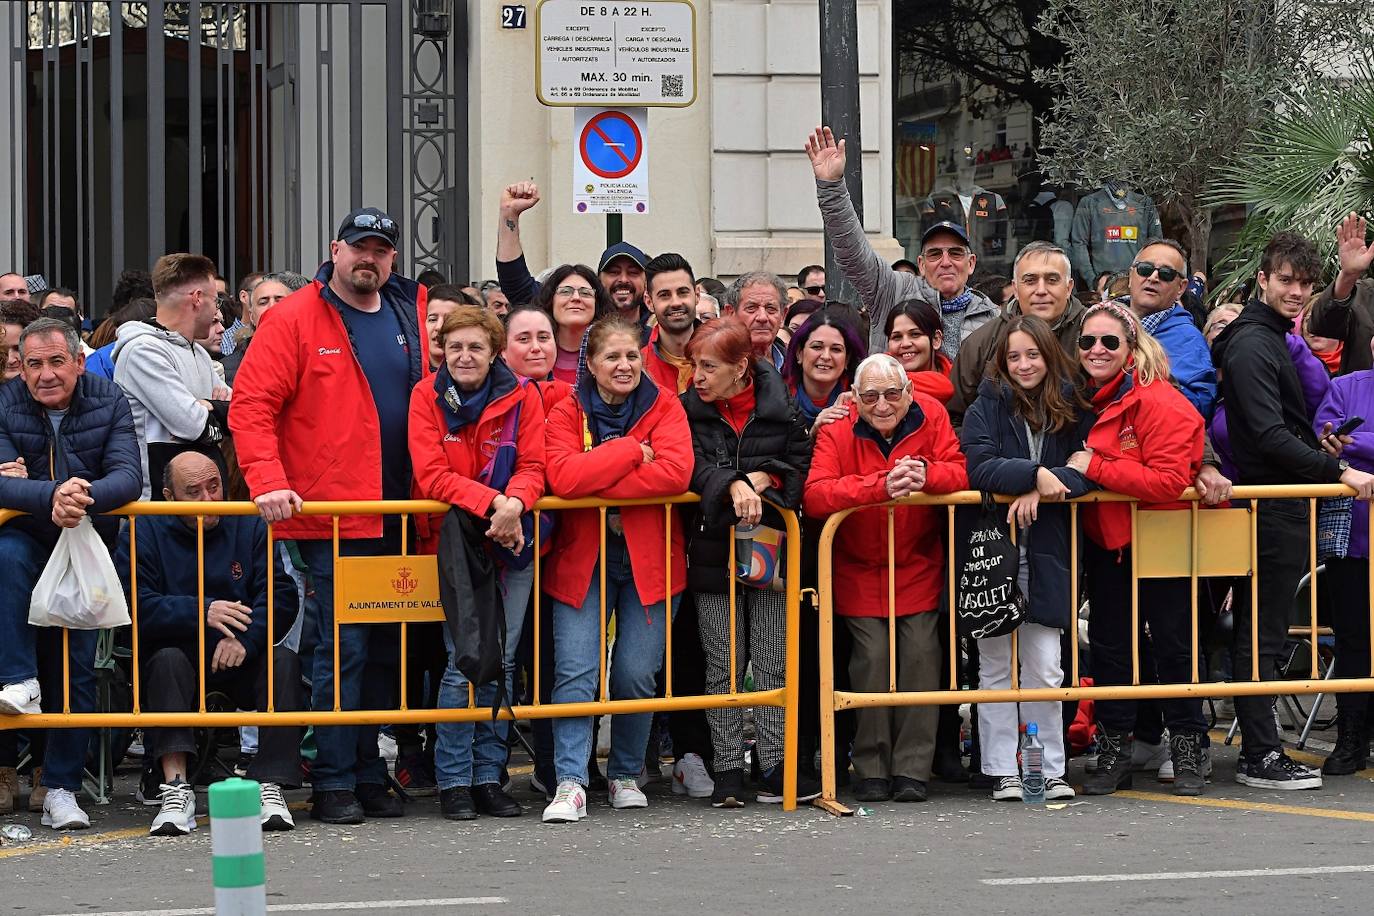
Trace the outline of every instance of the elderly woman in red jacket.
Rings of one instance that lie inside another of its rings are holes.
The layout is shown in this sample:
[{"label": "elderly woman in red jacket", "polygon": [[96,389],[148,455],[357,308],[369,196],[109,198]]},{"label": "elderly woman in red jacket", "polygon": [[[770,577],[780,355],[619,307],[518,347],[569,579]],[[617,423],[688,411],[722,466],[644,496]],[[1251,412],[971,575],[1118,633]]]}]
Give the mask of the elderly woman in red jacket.
[{"label": "elderly woman in red jacket", "polygon": [[[460,305],[445,318],[437,335],[445,357],[434,375],[419,382],[412,391],[409,413],[409,447],[419,496],[444,502],[489,522],[487,538],[508,551],[493,550],[505,614],[507,637],[504,662],[507,695],[512,694],[516,652],[533,582],[534,567],[511,562],[524,545],[522,517],[543,494],[545,461],[543,397],[537,387],[514,373],[497,356],[505,345],[503,326],[491,311]],[[442,815],[455,821],[475,818],[479,812],[500,817],[518,816],[523,809],[500,788],[509,725],[506,721],[438,724],[435,757]],[[449,658],[439,689],[439,708],[467,708],[469,682],[457,668],[449,627],[442,628]],[[477,705],[491,706],[497,695],[497,683],[477,685]]]},{"label": "elderly woman in red jacket", "polygon": [[[607,509],[603,554],[600,509],[578,509],[560,512],[557,540],[543,571],[542,588],[554,601],[555,679],[553,698],[555,703],[592,702],[598,693],[603,600],[606,617],[617,616],[609,689],[611,699],[652,698],[664,654],[669,615],[685,585],[686,558],[679,518],[657,505]],[[690,483],[694,460],[689,423],[675,392],[661,390],[643,371],[638,327],[615,315],[594,322],[586,339],[586,370],[574,392],[552,408],[546,425],[549,491],[557,497],[617,499],[660,498],[683,493]],[[591,717],[562,717],[553,722],[557,792],[543,814],[544,822],[575,822],[586,815],[587,762],[591,748]],[[614,715],[607,775],[612,808],[646,808],[647,800],[635,781],[643,769],[652,713]],[[665,547],[671,558],[671,583],[666,565]]]},{"label": "elderly woman in red jacket", "polygon": [[[843,523],[834,543],[834,607],[851,631],[854,644],[849,669],[854,691],[885,692],[888,688],[888,614],[896,615],[897,690],[906,692],[938,689],[940,665],[937,613],[944,576],[943,510],[912,506],[895,509],[895,607],[888,604],[888,528],[885,510],[860,511]],[[901,363],[889,354],[875,354],[860,362],[855,375],[856,414],[820,429],[804,494],[804,511],[819,518],[856,506],[877,505],[917,493],[949,493],[968,487],[965,460],[943,405],[929,396],[916,391]],[[855,796],[858,800],[924,801],[930,777],[938,712],[934,706],[859,709],[852,759],[856,777]]]},{"label": "elderly woman in red jacket", "polygon": [[[1086,448],[1070,457],[1068,465],[1104,489],[1140,499],[1140,509],[1186,509],[1178,497],[1192,484],[1201,466],[1204,424],[1196,409],[1170,382],[1167,356],[1130,310],[1111,301],[1095,305],[1084,314],[1078,344],[1081,365],[1090,381],[1092,406],[1098,417],[1087,437]],[[1129,503],[1095,503],[1084,509],[1084,567],[1091,614],[1089,624],[1093,677],[1098,686],[1129,684],[1132,672],[1131,600],[1131,517]],[[1138,586],[1140,642],[1149,639],[1160,684],[1191,682],[1193,645],[1190,617],[1190,581],[1185,579],[1143,579]],[[1200,698],[1179,697],[1161,700],[1174,768],[1174,794],[1194,796],[1202,793],[1206,767],[1204,741],[1207,728]],[[1131,784],[1135,701],[1097,701],[1099,732],[1098,769],[1085,780],[1085,795],[1106,795]]]}]

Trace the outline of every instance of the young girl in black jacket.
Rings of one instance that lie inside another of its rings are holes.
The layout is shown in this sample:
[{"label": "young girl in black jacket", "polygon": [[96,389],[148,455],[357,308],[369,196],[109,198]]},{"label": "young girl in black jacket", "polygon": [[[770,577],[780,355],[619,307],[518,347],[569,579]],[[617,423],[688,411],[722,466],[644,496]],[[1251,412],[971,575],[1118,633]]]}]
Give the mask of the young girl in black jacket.
[{"label": "young girl in black jacket", "polygon": [[[1018,584],[1027,601],[1027,616],[1016,632],[1021,687],[1058,687],[1062,683],[1061,634],[1074,626],[1069,557],[1078,546],[1070,542],[1070,508],[1056,504],[1094,489],[1089,480],[1066,466],[1069,456],[1081,449],[1094,418],[1074,389],[1071,366],[1049,325],[1036,316],[1014,316],[998,336],[989,372],[965,418],[960,438],[972,487],[1016,498],[1008,510],[1008,524],[1017,525],[1020,556]],[[1018,703],[982,703],[978,707],[983,772],[994,779],[993,799],[1020,800],[1021,788],[1017,767]],[[1019,704],[1021,718],[1037,722],[1045,750],[1046,798],[1072,798],[1075,790],[1063,780],[1065,759],[1061,713],[1057,702]],[[1011,635],[979,639],[981,689],[1003,689],[1011,687]]]},{"label": "young girl in black jacket", "polygon": [[[786,609],[783,592],[736,583],[735,670],[730,671],[729,561],[731,525],[784,528],[781,517],[763,503],[762,495],[783,508],[800,509],[802,487],[810,464],[811,438],[783,380],[770,363],[751,358],[748,331],[736,321],[713,319],[700,326],[685,350],[693,365],[693,385],[682,396],[691,429],[695,459],[691,490],[701,496],[699,521],[688,545],[688,588],[695,593],[706,669],[706,692],[720,695],[742,685],[746,663],[752,660],[755,683],[760,691],[781,688],[785,681]],[[715,788],[711,801],[714,807],[740,807],[744,804],[743,712],[736,707],[707,710],[714,748]],[[754,712],[759,759],[764,785],[757,797],[760,802],[782,801],[783,709],[759,706]],[[799,775],[798,801],[818,796],[819,785]]]}]

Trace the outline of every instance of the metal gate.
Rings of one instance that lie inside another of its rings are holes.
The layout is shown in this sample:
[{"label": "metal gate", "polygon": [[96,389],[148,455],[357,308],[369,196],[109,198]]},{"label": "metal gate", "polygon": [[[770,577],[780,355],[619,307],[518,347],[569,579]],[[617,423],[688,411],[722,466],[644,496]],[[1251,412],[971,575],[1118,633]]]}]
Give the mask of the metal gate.
[{"label": "metal gate", "polygon": [[43,274],[50,285],[76,288],[88,314],[103,315],[116,277],[125,268],[147,268],[166,251],[198,251],[212,257],[231,284],[249,270],[284,269],[313,274],[343,213],[362,204],[384,207],[406,225],[399,268],[410,275],[432,266],[453,277],[467,274],[466,157],[456,134],[466,115],[466,22],[462,3],[450,21],[448,0],[143,0],[24,0],[0,11],[0,36],[15,52],[0,76],[0,109],[11,128],[8,150],[0,146],[0,168],[9,168],[10,221],[0,228],[0,270]]}]

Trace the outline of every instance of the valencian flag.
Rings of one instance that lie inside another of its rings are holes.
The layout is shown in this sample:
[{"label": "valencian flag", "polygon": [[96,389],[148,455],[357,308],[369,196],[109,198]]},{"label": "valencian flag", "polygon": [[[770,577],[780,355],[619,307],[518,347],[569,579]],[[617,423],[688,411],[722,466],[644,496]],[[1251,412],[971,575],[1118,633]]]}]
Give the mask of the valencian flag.
[{"label": "valencian flag", "polygon": [[895,160],[896,186],[897,196],[920,200],[930,194],[933,188],[937,170],[938,154],[936,145],[937,133],[936,124],[929,122],[900,122],[897,126],[897,147]]}]

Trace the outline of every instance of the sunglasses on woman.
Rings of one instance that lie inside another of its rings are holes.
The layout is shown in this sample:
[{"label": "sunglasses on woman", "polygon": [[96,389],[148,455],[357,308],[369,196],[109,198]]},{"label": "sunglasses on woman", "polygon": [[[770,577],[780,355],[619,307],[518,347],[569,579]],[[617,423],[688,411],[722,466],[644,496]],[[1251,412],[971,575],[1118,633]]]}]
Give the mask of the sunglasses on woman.
[{"label": "sunglasses on woman", "polygon": [[1077,342],[1078,348],[1085,352],[1091,350],[1099,341],[1106,350],[1114,352],[1120,348],[1121,340],[1119,336],[1108,334],[1099,336],[1093,335],[1079,335]]},{"label": "sunglasses on woman", "polygon": [[1166,283],[1171,283],[1183,276],[1182,272],[1171,267],[1162,265],[1157,265],[1150,262],[1142,261],[1133,265],[1134,272],[1142,278],[1148,278],[1153,274],[1158,273],[1160,280]]},{"label": "sunglasses on woman", "polygon": [[905,388],[889,388],[880,392],[875,390],[868,390],[859,392],[857,396],[862,403],[868,406],[876,405],[880,397],[891,403],[896,403],[900,401],[905,391]]}]

